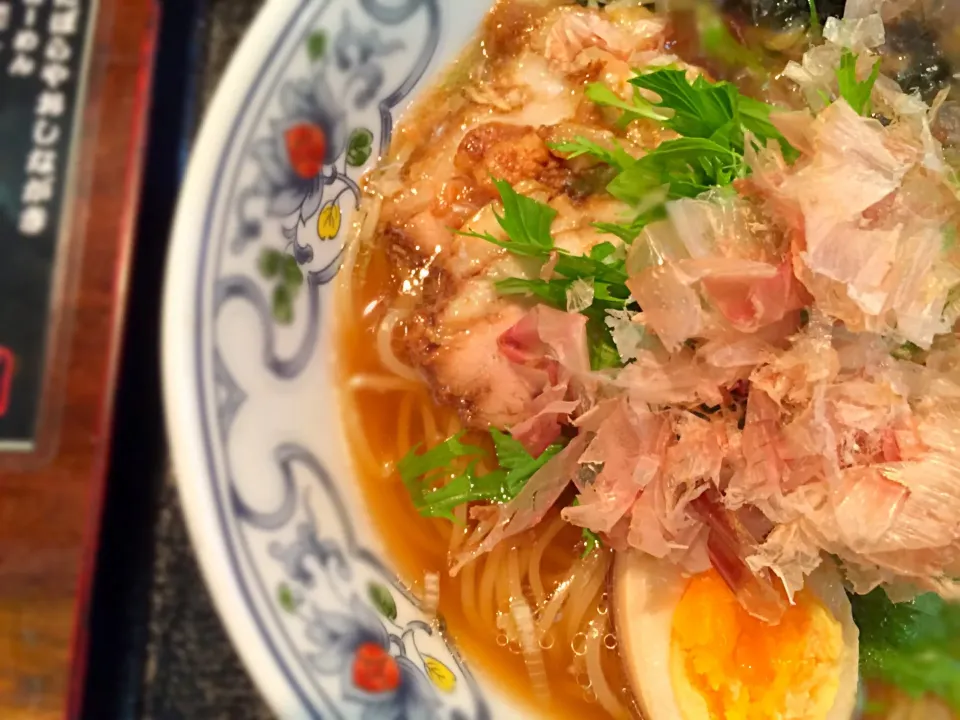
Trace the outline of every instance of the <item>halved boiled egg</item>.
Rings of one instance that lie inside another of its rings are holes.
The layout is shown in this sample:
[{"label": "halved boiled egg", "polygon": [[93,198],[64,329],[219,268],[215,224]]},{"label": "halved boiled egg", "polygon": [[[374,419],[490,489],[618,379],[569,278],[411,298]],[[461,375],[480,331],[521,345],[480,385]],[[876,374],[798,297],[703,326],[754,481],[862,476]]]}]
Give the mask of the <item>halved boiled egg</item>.
[{"label": "halved boiled egg", "polygon": [[618,553],[614,581],[617,630],[624,663],[635,694],[647,720],[850,720],[855,710],[858,676],[858,632],[836,566],[825,563],[811,576],[778,625],[769,625],[749,615],[715,570],[685,578],[675,566],[637,552]]}]

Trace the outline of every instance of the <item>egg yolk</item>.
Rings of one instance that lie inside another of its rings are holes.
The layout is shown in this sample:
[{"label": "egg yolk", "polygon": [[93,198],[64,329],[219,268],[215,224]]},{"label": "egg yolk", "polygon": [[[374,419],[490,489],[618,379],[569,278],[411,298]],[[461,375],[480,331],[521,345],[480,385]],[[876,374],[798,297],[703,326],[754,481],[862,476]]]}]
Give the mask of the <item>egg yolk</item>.
[{"label": "egg yolk", "polygon": [[714,720],[823,720],[834,703],[839,685],[838,668],[843,648],[842,629],[839,623],[813,594],[805,590],[799,593],[778,625],[769,625],[749,615],[719,575],[712,570],[691,579],[674,612],[671,636],[671,677],[675,696],[685,720],[709,719]]}]

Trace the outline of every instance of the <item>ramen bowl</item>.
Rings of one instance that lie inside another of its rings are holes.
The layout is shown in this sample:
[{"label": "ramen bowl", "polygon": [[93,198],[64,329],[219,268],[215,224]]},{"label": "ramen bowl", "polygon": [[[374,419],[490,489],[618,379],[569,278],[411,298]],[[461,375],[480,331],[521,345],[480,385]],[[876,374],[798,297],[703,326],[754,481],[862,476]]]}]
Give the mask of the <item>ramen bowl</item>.
[{"label": "ramen bowl", "polygon": [[[844,720],[856,714],[860,679],[917,691],[918,677],[899,671],[929,658],[928,682],[953,673],[952,621],[960,552],[956,380],[959,198],[947,157],[958,145],[940,49],[922,17],[891,17],[857,0],[821,21],[803,2],[800,34],[790,22],[735,39],[751,5],[724,11],[709,3],[656,15],[641,0],[500,2],[475,35],[490,1],[336,0],[279,4],[269,2],[225,79],[200,137],[178,214],[166,297],[164,337],[168,417],[183,502],[206,579],[239,651],[279,716],[353,718],[610,717]],[[935,681],[925,689],[949,701],[957,695]]]},{"label": "ramen bowl", "polygon": [[164,304],[164,392],[176,474],[190,533],[208,586],[230,636],[260,690],[279,717],[368,718],[423,717],[482,718],[510,711],[508,702],[482,689],[438,624],[422,612],[416,595],[400,583],[357,491],[341,421],[335,375],[334,320],[337,313],[333,283],[341,267],[364,172],[376,162],[404,108],[469,39],[490,4],[489,0],[270,0],[252,26],[222,82],[195,147],[177,215]]}]

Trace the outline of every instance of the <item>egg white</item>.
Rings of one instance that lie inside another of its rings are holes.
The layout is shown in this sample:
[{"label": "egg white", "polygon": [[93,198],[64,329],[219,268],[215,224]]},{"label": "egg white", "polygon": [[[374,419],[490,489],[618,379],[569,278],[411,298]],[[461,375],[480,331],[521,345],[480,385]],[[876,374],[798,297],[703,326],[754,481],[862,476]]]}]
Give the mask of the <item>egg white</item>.
[{"label": "egg white", "polygon": [[[638,703],[648,720],[679,720],[683,717],[673,686],[671,672],[671,639],[673,614],[689,581],[673,565],[636,551],[618,553],[614,571],[614,606],[617,631],[622,660]],[[836,565],[826,560],[807,580],[807,586],[841,626],[843,647],[839,662],[839,682],[836,700],[824,720],[848,720],[853,716],[856,703],[858,680],[859,632],[853,620],[851,608]],[[684,705],[688,718],[709,719],[705,703],[697,708],[688,701]]]}]

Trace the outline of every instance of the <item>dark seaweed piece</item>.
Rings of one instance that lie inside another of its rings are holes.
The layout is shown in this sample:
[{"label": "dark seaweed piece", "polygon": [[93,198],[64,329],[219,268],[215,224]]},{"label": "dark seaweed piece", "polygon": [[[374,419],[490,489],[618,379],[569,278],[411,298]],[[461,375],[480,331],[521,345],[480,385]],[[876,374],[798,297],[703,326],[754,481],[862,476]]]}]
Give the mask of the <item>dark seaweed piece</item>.
[{"label": "dark seaweed piece", "polygon": [[949,84],[952,76],[952,68],[945,57],[933,32],[916,18],[907,18],[887,28],[885,53],[895,65],[892,74],[905,92],[918,91],[927,102],[931,101],[938,91]]},{"label": "dark seaweed piece", "polygon": [[906,92],[919,91],[924,100],[931,101],[937,93],[949,83],[952,73],[949,65],[945,59],[941,58],[927,62],[919,62],[914,64],[905,72],[898,75],[897,81]]},{"label": "dark seaweed piece", "polygon": [[[723,11],[742,15],[756,25],[775,30],[785,29],[808,25],[810,21],[810,9],[809,0],[720,0],[720,6]],[[842,17],[845,4],[844,0],[817,0],[816,5],[821,24],[829,17]]]}]

